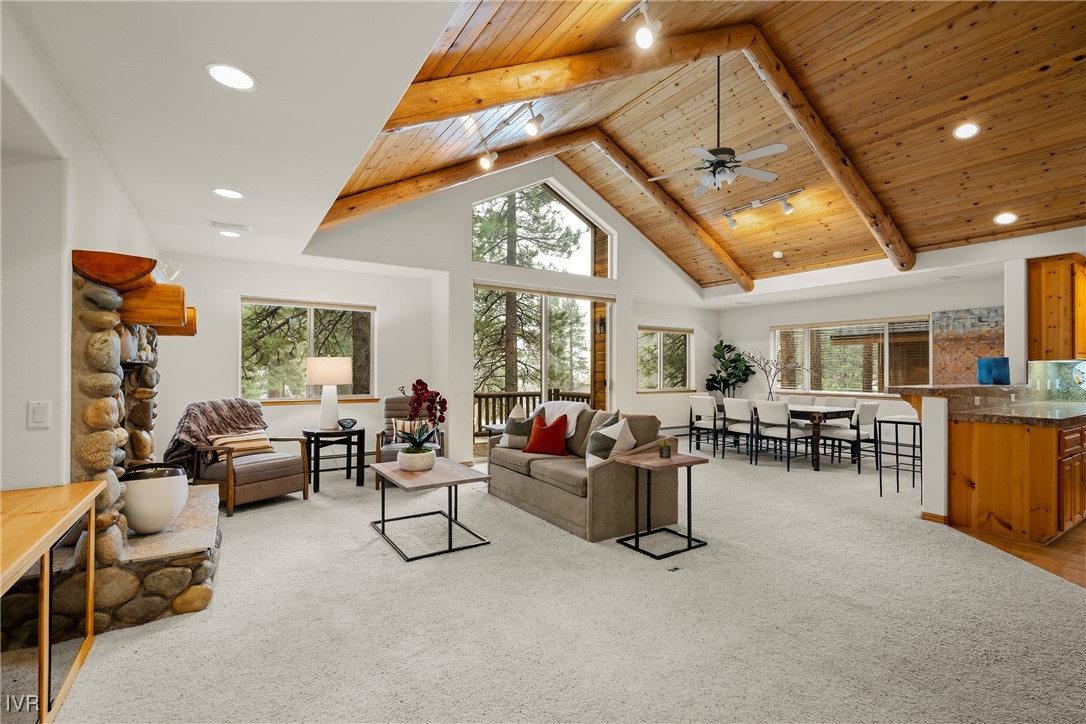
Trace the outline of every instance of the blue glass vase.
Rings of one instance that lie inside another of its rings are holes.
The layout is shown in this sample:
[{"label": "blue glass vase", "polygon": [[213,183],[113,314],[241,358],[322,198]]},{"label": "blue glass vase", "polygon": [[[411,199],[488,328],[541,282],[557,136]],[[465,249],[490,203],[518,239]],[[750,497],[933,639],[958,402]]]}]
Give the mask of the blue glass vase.
[{"label": "blue glass vase", "polygon": [[978,367],[977,378],[979,384],[988,385],[1010,385],[1010,379],[1009,358],[1005,357],[994,357],[990,358],[978,358]]}]

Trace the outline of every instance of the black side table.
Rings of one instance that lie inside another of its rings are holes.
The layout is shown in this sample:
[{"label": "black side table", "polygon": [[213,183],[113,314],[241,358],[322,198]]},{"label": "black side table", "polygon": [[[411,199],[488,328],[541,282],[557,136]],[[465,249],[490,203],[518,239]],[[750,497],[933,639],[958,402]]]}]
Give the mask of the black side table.
[{"label": "black side table", "polygon": [[[364,484],[363,477],[365,450],[365,428],[341,429],[328,430],[312,427],[305,427],[302,431],[306,441],[309,464],[309,479],[314,493],[319,492],[321,465],[321,449],[335,445],[345,445],[347,449],[346,454],[346,476],[349,480],[352,475],[352,448],[354,448],[357,456],[356,465],[358,472],[356,487]],[[322,469],[327,471],[343,469],[337,468]]]}]

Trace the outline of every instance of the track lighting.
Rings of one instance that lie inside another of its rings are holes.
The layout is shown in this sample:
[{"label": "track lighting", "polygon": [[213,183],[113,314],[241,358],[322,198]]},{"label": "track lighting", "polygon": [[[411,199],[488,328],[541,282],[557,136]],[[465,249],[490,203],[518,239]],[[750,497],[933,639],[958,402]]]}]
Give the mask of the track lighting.
[{"label": "track lighting", "polygon": [[639,13],[643,18],[635,34],[635,41],[637,45],[643,49],[647,49],[651,47],[662,26],[659,20],[652,20],[647,11],[647,0],[642,0],[638,4],[629,10],[622,18],[622,22],[627,22]]},{"label": "track lighting", "polygon": [[498,153],[488,150],[484,155],[479,158],[479,165],[485,170],[490,170],[493,166],[498,157]]},{"label": "track lighting", "polygon": [[798,189],[774,196],[764,200],[760,200],[756,199],[744,206],[729,210],[725,210],[721,215],[727,218],[729,227],[732,229],[736,228],[737,224],[733,218],[736,213],[752,209],[756,209],[774,201],[780,201],[782,210],[784,214],[789,215],[793,213],[795,207],[787,200],[792,196],[796,195],[804,191],[803,187]]},{"label": "track lighting", "polygon": [[524,130],[527,135],[531,137],[537,136],[541,131],[544,118],[542,114],[535,114],[534,110],[530,102],[528,105],[530,116],[529,120],[525,123]]}]

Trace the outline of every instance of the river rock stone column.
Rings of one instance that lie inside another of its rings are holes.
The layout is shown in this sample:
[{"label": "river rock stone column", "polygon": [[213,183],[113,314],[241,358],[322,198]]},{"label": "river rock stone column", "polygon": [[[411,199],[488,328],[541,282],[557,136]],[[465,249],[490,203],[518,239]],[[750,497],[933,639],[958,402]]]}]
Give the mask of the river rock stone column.
[{"label": "river rock stone column", "polygon": [[157,414],[157,386],[159,378],[157,370],[157,332],[153,328],[142,325],[123,325],[122,342],[125,337],[131,340],[129,347],[134,357],[129,359],[134,363],[124,375],[124,394],[126,402],[125,428],[128,436],[125,467],[130,468],[139,465],[155,462],[155,442],[154,431]]},{"label": "river rock stone column", "polygon": [[[73,376],[71,414],[71,476],[73,480],[106,480],[107,486],[96,501],[96,557],[99,565],[113,565],[122,554],[126,529],[122,528],[124,486],[117,477],[124,473],[125,447],[129,441],[129,434],[121,424],[125,414],[125,398],[122,388],[124,374],[121,364],[121,321],[117,311],[122,303],[122,296],[115,290],[92,283],[73,274],[72,372]],[[76,556],[85,556],[85,531],[76,546]]]}]

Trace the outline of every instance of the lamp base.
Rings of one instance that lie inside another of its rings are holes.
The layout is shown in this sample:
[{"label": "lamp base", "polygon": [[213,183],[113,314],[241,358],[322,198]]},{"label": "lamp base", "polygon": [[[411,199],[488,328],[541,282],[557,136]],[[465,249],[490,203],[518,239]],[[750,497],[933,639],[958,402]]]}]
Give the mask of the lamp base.
[{"label": "lamp base", "polygon": [[340,429],[338,423],[339,416],[338,411],[338,404],[337,387],[334,385],[323,385],[322,389],[319,428],[323,430],[335,430]]}]

